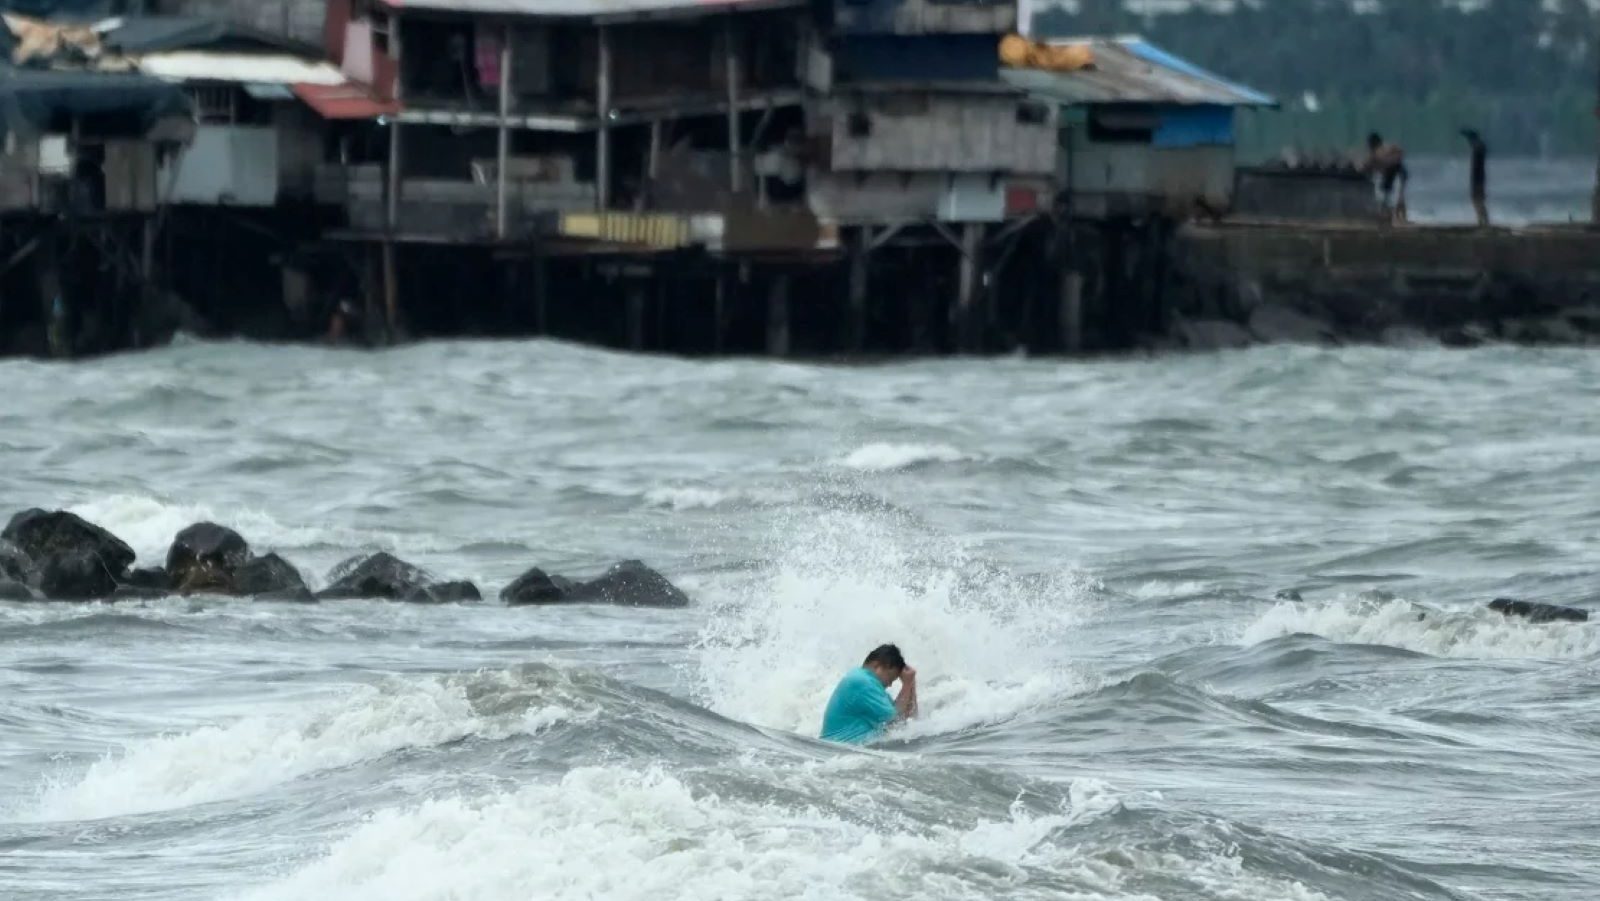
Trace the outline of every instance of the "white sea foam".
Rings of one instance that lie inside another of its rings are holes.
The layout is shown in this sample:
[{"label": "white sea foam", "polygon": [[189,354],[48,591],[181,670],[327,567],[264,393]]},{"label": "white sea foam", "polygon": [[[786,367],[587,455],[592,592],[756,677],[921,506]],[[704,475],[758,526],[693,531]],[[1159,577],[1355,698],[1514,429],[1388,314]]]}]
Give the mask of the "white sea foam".
[{"label": "white sea foam", "polygon": [[1600,630],[1593,625],[1568,623],[1538,624],[1504,616],[1481,607],[1466,611],[1442,611],[1405,601],[1344,600],[1322,603],[1279,603],[1244,628],[1239,640],[1248,646],[1291,634],[1312,634],[1341,643],[1395,647],[1439,657],[1499,659],[1573,659],[1600,654]]},{"label": "white sea foam", "polygon": [[953,446],[944,444],[889,443],[878,442],[868,444],[858,448],[842,458],[838,464],[849,469],[876,472],[899,470],[930,463],[951,463],[974,459]]},{"label": "white sea foam", "polygon": [[315,772],[346,766],[410,747],[429,747],[474,735],[495,738],[540,732],[577,714],[564,705],[520,706],[488,715],[475,709],[467,694],[466,677],[391,680],[379,686],[359,685],[340,695],[304,706],[250,716],[226,725],[206,726],[190,732],[140,741],[91,765],[86,771],[46,782],[25,818],[35,820],[87,820],[172,809],[255,794]]},{"label": "white sea foam", "polygon": [[70,507],[70,511],[110,531],[129,544],[138,556],[140,565],[158,565],[164,562],[173,539],[182,529],[197,522],[213,522],[235,529],[259,551],[301,548],[323,544],[354,548],[391,545],[390,536],[373,534],[324,524],[313,526],[287,525],[260,511],[243,508],[216,509],[204,504],[173,503],[142,495],[107,495]]},{"label": "white sea foam", "polygon": [[1042,886],[1030,886],[1027,868],[1037,864],[1051,834],[1115,808],[1090,788],[1081,807],[1039,817],[1014,806],[1008,818],[966,829],[938,826],[921,834],[845,820],[810,807],[728,800],[695,789],[663,771],[593,767],[571,770],[560,781],[483,797],[437,799],[413,808],[380,812],[332,847],[328,854],[276,883],[242,896],[250,901],[315,898],[385,901],[496,901],[513,898],[667,901],[671,899],[845,899],[895,897],[937,899],[1061,897]]},{"label": "white sea foam", "polygon": [[1006,718],[1059,697],[1087,690],[1093,682],[1073,660],[1073,626],[1084,613],[1082,577],[1067,573],[1043,586],[994,575],[977,587],[957,588],[963,561],[953,548],[933,577],[924,580],[889,528],[867,514],[838,511],[805,521],[782,535],[781,563],[768,576],[714,610],[699,640],[700,699],[714,710],[735,719],[813,735],[819,730],[822,711],[839,678],[879,643],[896,642],[919,672],[922,716],[897,733],[910,736],[946,732]]},{"label": "white sea foam", "polygon": [[645,494],[645,499],[648,504],[680,512],[694,510],[710,510],[739,499],[740,495],[735,492],[700,486],[663,486],[648,490]]}]

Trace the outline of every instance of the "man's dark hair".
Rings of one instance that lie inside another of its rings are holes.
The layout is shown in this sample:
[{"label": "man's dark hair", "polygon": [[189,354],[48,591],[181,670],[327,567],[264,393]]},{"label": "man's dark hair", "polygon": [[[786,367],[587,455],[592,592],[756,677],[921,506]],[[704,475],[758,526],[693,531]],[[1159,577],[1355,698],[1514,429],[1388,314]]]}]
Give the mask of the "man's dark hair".
[{"label": "man's dark hair", "polygon": [[877,664],[898,670],[906,669],[906,663],[899,648],[893,644],[883,644],[868,654],[863,664],[867,666]]},{"label": "man's dark hair", "polygon": [[1370,132],[1368,138],[1368,147],[1375,149],[1383,144],[1383,140],[1380,134],[1376,132]]}]

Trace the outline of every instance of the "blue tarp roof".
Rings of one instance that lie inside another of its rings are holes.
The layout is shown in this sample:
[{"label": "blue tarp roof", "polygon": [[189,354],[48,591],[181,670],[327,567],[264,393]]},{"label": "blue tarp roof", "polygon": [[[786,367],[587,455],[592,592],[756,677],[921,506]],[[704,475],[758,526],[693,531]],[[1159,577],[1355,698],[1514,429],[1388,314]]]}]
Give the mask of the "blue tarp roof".
[{"label": "blue tarp roof", "polygon": [[1049,40],[1052,45],[1086,45],[1092,50],[1094,63],[1090,68],[1067,72],[1002,67],[1001,79],[1033,95],[1065,105],[1142,104],[1238,106],[1277,106],[1276,101],[1270,96],[1207,71],[1136,36],[1132,37]]}]

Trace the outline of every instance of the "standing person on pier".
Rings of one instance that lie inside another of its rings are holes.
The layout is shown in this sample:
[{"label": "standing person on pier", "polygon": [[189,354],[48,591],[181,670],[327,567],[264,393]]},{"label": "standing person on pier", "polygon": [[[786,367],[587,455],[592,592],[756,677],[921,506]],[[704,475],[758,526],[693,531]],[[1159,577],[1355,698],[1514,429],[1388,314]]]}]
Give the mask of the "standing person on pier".
[{"label": "standing person on pier", "polygon": [[[1382,193],[1384,211],[1394,223],[1407,221],[1406,194],[1409,172],[1405,164],[1405,152],[1399,145],[1385,141],[1379,133],[1373,131],[1368,138],[1368,155],[1361,167],[1362,172],[1377,177]],[[1398,185],[1398,197],[1394,196]]]},{"label": "standing person on pier", "polygon": [[1487,179],[1486,164],[1488,149],[1478,132],[1472,129],[1462,129],[1461,134],[1469,143],[1471,149],[1470,182],[1471,201],[1476,213],[1478,227],[1489,228],[1490,222],[1487,205],[1486,183]]}]

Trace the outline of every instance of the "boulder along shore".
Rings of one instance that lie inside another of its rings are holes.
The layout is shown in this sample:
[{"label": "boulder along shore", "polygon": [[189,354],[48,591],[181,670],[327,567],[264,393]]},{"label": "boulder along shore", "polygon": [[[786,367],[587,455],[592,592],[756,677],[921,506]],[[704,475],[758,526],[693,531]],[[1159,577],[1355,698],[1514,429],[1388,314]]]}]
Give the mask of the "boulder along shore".
[{"label": "boulder along shore", "polygon": [[[428,604],[480,602],[485,596],[471,581],[445,579],[384,551],[357,555],[337,565],[327,574],[325,587],[314,591],[299,568],[276,553],[258,554],[238,531],[212,522],[195,523],[176,533],[162,565],[135,568],[136,554],[128,544],[109,531],[68,511],[33,509],[14,514],[0,534],[0,601],[121,601],[199,595],[299,603],[362,599]],[[557,604],[605,604],[630,607],[687,608],[690,598],[667,578],[639,560],[623,560],[590,579],[573,579],[533,566],[499,592],[498,599],[507,606],[537,606]]]}]

